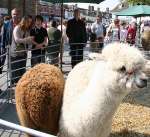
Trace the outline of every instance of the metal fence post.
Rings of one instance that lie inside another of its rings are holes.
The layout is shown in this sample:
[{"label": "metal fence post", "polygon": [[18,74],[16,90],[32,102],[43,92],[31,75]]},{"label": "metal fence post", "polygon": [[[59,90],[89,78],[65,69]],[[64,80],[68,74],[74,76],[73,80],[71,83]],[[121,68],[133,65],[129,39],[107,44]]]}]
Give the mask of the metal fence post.
[{"label": "metal fence post", "polygon": [[64,13],[64,9],[63,5],[64,7],[63,0],[61,0],[61,33],[62,39],[61,37],[61,41],[60,45],[61,43],[60,48],[60,67],[62,72],[62,63],[63,61],[62,62],[63,54],[63,45],[64,47],[63,43],[64,45],[63,38],[63,23]]},{"label": "metal fence post", "polygon": [[[6,59],[7,61],[6,65],[7,64],[6,66],[7,70],[6,68],[7,78],[7,89],[6,89],[8,92],[9,84],[9,46],[7,46],[6,49]],[[8,96],[9,97],[10,97],[9,93],[10,94],[9,92]],[[8,98],[7,102],[8,100],[9,102],[9,98]]]},{"label": "metal fence post", "polygon": [[12,102],[12,95],[11,90],[12,86],[12,82],[11,79],[12,81],[12,76],[11,63],[11,49],[10,51],[11,46],[9,44],[8,46],[8,70],[9,84],[9,89],[8,87],[9,91],[8,89],[9,93],[9,98]]}]

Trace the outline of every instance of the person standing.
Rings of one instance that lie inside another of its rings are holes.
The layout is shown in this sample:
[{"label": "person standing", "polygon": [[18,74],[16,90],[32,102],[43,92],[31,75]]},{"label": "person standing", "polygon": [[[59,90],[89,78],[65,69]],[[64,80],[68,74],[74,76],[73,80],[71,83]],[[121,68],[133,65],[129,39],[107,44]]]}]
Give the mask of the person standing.
[{"label": "person standing", "polygon": [[110,25],[108,28],[106,36],[110,35],[111,32],[112,37],[111,35],[112,42],[119,42],[120,40],[120,20],[117,18],[113,20],[115,21],[111,24]]},{"label": "person standing", "polygon": [[11,11],[11,17],[13,18],[9,19],[9,17],[5,19],[2,27],[1,36],[1,48],[2,46],[1,51],[1,55],[3,55],[3,57],[1,59],[1,65],[3,66],[5,62],[6,57],[5,53],[6,55],[6,48],[7,46],[12,44],[12,37],[13,31],[15,27],[16,26],[17,26],[20,20],[20,17],[19,10],[15,8]]},{"label": "person standing", "polygon": [[33,37],[30,37],[29,27],[29,22],[28,17],[23,17],[18,25],[14,28],[12,36],[12,41],[10,49],[10,53],[11,69],[11,83],[13,86],[17,83],[21,76],[25,73],[26,69],[27,52],[27,48],[28,44],[30,44],[32,41]]},{"label": "person standing", "polygon": [[[61,53],[62,51],[62,56],[63,58],[64,49],[66,49],[68,47],[69,43],[69,41],[66,33],[67,21],[68,20],[63,20],[63,24],[61,29],[61,24],[57,26],[59,27],[57,27],[62,33],[62,39],[61,39],[63,44],[60,46],[62,46]],[[63,62],[62,60],[62,64],[65,64],[64,60]],[[61,30],[62,28],[62,32]]]},{"label": "person standing", "polygon": [[128,32],[126,26],[126,22],[124,21],[122,21],[120,29],[120,42],[126,43],[127,35]]},{"label": "person standing", "polygon": [[[65,19],[63,22],[62,28],[62,32],[63,44],[65,45],[66,44],[67,46],[68,42],[68,38],[66,34],[66,30],[67,22]],[[61,32],[61,25],[58,25],[57,29],[58,28]]]},{"label": "person standing", "polygon": [[61,41],[61,32],[58,28],[57,30],[57,23],[54,19],[50,24],[50,26],[47,30],[49,39],[47,50],[48,54],[48,60],[50,60],[50,63],[55,65],[58,66],[59,62],[60,45]]},{"label": "person standing", "polygon": [[3,28],[4,26],[3,31],[3,40],[2,38],[3,42],[3,45],[4,47],[8,45],[11,45],[12,39],[13,29],[17,26],[20,21],[20,17],[19,10],[15,8],[15,10],[14,8],[11,12],[11,17],[13,17],[9,20],[4,21],[4,23]]},{"label": "person standing", "polygon": [[99,14],[96,18],[96,21],[92,24],[91,29],[92,33],[95,33],[96,35],[96,39],[99,43],[98,51],[99,50],[100,50],[100,52],[103,47],[104,38],[105,34],[105,28],[103,24],[102,23],[102,18]]},{"label": "person standing", "polygon": [[82,61],[83,59],[83,49],[85,44],[82,43],[86,43],[86,29],[85,24],[80,18],[80,11],[79,9],[75,9],[74,12],[74,18],[69,20],[67,24],[66,33],[69,39],[70,48],[71,62],[72,68],[78,63]]},{"label": "person standing", "polygon": [[42,27],[43,19],[44,18],[40,15],[37,15],[35,18],[35,27],[31,29],[30,34],[30,35],[34,37],[33,41],[32,42],[32,52],[31,50],[32,57],[31,62],[31,66],[33,66],[39,63],[45,62],[45,47],[47,44],[48,39],[47,41],[48,36],[47,31],[46,29]]},{"label": "person standing", "polygon": [[131,22],[131,24],[129,26],[127,34],[127,41],[132,47],[135,43],[136,39],[136,29],[137,31],[136,26],[136,22]]}]

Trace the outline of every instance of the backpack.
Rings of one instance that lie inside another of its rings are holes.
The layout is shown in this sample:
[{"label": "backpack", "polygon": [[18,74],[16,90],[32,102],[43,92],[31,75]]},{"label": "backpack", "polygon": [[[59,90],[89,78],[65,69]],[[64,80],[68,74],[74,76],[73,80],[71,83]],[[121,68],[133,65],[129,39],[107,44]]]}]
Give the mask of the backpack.
[{"label": "backpack", "polygon": [[62,35],[60,30],[58,29],[56,29],[56,32],[55,30],[53,34],[54,40],[55,43],[59,43],[61,39]]}]

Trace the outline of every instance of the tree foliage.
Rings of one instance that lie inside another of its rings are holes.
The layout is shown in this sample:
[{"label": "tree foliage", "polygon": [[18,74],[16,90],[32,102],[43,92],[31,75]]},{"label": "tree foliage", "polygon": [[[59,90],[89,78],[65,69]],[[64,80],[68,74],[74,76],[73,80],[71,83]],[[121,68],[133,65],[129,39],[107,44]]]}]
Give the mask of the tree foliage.
[{"label": "tree foliage", "polygon": [[127,0],[129,4],[134,5],[142,4],[143,5],[150,5],[150,0]]}]

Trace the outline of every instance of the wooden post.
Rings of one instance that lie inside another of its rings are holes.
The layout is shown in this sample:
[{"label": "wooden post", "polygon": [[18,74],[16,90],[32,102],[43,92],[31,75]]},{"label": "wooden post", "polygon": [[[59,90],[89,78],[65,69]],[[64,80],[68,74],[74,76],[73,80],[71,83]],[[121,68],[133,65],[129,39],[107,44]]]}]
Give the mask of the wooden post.
[{"label": "wooden post", "polygon": [[38,0],[36,0],[36,15],[38,15]]},{"label": "wooden post", "polygon": [[11,15],[12,5],[12,0],[8,0],[7,3],[8,1],[8,14]]},{"label": "wooden post", "polygon": [[23,8],[22,6],[23,10],[22,9],[23,12],[23,16],[27,15],[26,14],[26,0],[23,0]]}]

